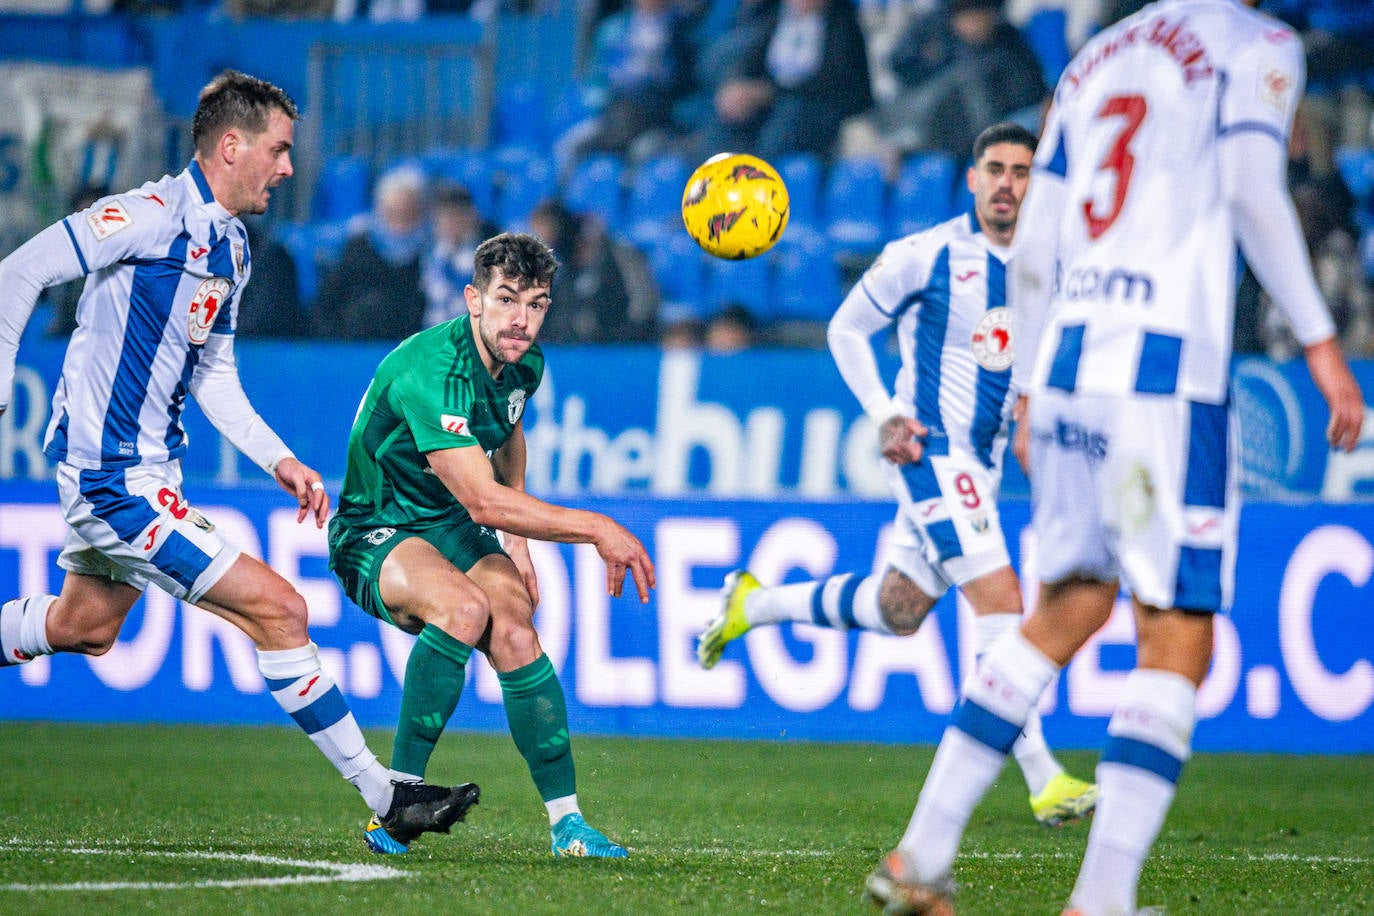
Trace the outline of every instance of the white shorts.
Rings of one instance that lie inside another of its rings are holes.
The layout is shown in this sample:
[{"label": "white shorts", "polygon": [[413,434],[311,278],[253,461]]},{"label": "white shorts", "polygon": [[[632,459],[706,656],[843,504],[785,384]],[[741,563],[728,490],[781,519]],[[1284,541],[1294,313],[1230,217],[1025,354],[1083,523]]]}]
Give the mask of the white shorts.
[{"label": "white shorts", "polygon": [[70,528],[58,565],[71,572],[107,578],[144,590],[151,584],[186,602],[196,603],[229,569],[242,551],[227,543],[211,522],[187,503],[181,491],[180,464],[169,463],[112,470],[83,470],[59,463],[57,473],[60,506]]},{"label": "white shorts", "polygon": [[1239,515],[1235,460],[1238,451],[1227,407],[1155,395],[1132,397],[1092,396],[1045,389],[1031,398],[1033,524],[1038,536],[1037,567],[1042,582],[1056,582],[1076,575],[1103,581],[1121,580],[1136,599],[1149,606],[1211,613],[1230,606]]},{"label": "white shorts", "polygon": [[960,586],[1011,564],[997,509],[998,477],[973,457],[953,454],[934,455],[927,452],[918,463],[901,466],[885,463],[886,481],[899,502],[894,534],[886,561],[911,579],[929,596],[937,599],[952,586]]}]

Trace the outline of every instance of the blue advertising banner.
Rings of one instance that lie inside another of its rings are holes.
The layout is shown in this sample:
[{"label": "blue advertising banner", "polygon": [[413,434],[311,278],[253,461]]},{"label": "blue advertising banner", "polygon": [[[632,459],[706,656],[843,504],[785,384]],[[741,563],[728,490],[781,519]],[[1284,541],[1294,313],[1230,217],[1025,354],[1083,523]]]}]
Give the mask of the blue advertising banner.
[{"label": "blue advertising banner", "polygon": [[[526,412],[530,489],[557,496],[638,494],[757,498],[886,498],[874,432],[825,351],[773,350],[718,356],[641,347],[548,347],[546,378]],[[1366,424],[1365,438],[1353,455],[1329,454],[1323,439],[1327,413],[1301,362],[1280,365],[1259,358],[1236,363],[1235,395],[1243,449],[1243,487],[1248,496],[1275,499],[1361,500],[1374,496],[1374,421]],[[341,478],[347,435],[356,407],[388,345],[246,341],[235,346],[245,390],[266,420],[304,460],[333,481]],[[0,479],[51,480],[52,470],[40,449],[66,342],[42,337],[43,318],[36,316],[20,349],[13,408],[0,418]],[[262,481],[261,473],[222,439],[190,402],[185,416],[192,446],[183,466],[188,479],[230,485]],[[1027,495],[1029,486],[1014,461],[1007,461],[1004,495]],[[1362,360],[1352,367],[1365,390],[1374,392],[1374,360]],[[879,362],[889,378],[895,374],[895,358],[885,354]]]},{"label": "blue advertising banner", "polygon": [[[947,596],[917,636],[904,639],[794,625],[757,629],[730,647],[715,670],[701,671],[694,658],[694,638],[715,609],[717,590],[726,571],[747,564],[766,584],[873,569],[890,534],[891,505],[871,501],[735,500],[628,497],[566,500],[619,518],[645,541],[657,565],[658,587],[648,605],[604,595],[604,570],[592,547],[533,544],[542,598],[536,619],[546,651],[560,671],[574,728],[580,733],[911,742],[937,741],[972,655],[966,612]],[[1248,506],[1244,513],[1235,612],[1218,620],[1214,669],[1199,695],[1198,750],[1347,753],[1374,751],[1374,627],[1369,616],[1374,568],[1374,506],[1300,506],[1270,503]],[[249,640],[221,620],[152,591],[134,609],[114,650],[99,659],[61,655],[0,672],[0,718],[284,724],[285,718],[266,694]],[[387,727],[394,723],[410,638],[368,617],[345,600],[326,568],[324,533],[296,523],[294,504],[271,488],[188,485],[187,496],[236,543],[271,563],[297,586],[311,607],[313,638],[363,725]],[[1057,747],[1097,747],[1133,659],[1131,615],[1123,601],[1112,620],[1066,670],[1044,700],[1045,729]],[[58,590],[62,577],[54,562],[65,532],[52,484],[0,483],[0,598]],[[486,662],[475,661],[454,728],[505,729],[498,684]],[[1027,505],[1014,499],[1003,510],[1014,553],[1026,569],[1034,568],[1034,539],[1025,528]]]}]

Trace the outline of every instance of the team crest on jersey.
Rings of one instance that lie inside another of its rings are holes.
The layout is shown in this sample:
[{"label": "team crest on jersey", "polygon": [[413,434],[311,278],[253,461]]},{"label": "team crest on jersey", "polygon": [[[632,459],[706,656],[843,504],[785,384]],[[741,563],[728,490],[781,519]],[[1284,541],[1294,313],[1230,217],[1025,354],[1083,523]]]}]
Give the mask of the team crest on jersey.
[{"label": "team crest on jersey", "polygon": [[381,527],[368,532],[364,535],[364,539],[374,546],[379,546],[391,538],[397,533],[395,527]]},{"label": "team crest on jersey", "polygon": [[1295,85],[1295,81],[1292,75],[1276,68],[1267,71],[1261,78],[1259,90],[1260,98],[1266,103],[1279,112],[1286,111],[1290,95]]},{"label": "team crest on jersey", "polygon": [[227,301],[231,287],[229,279],[218,277],[211,277],[201,282],[190,302],[188,317],[188,333],[191,343],[200,345],[206,342],[217,317]]},{"label": "team crest on jersey", "polygon": [[88,214],[87,220],[97,241],[103,241],[112,235],[132,225],[132,220],[125,208],[117,199],[106,203]]},{"label": "team crest on jersey", "polygon": [[509,422],[513,425],[519,422],[525,408],[527,394],[524,389],[517,389],[511,392],[508,402],[508,414]]},{"label": "team crest on jersey", "polygon": [[999,372],[1007,370],[1012,364],[1014,359],[1014,352],[1009,310],[1005,307],[998,307],[988,311],[979,322],[973,332],[970,345],[973,355],[980,366],[989,371]]}]

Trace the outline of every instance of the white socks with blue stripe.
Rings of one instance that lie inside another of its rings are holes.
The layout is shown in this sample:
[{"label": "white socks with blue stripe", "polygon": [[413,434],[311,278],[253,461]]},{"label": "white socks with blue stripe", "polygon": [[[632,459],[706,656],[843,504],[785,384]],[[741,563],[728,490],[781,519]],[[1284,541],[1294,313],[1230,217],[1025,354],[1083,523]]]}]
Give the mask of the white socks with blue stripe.
[{"label": "white socks with blue stripe", "polygon": [[341,774],[359,790],[369,807],[380,816],[386,814],[391,804],[393,792],[391,771],[380,763],[368,747],[357,723],[337,685],[321,667],[316,645],[311,641],[302,647],[285,650],[257,651],[259,668],[273,697],[304,731]]},{"label": "white socks with blue stripe", "polygon": [[[1049,749],[1044,739],[1040,716],[1036,705],[1032,705],[1012,750],[1032,796],[1040,794],[1052,779],[1064,770]],[[1022,618],[1020,613],[1010,612],[974,616],[973,623],[975,653],[981,656],[999,636],[1019,626]]]},{"label": "white socks with blue stripe", "polygon": [[997,639],[964,682],[961,700],[941,741],[909,825],[899,845],[921,881],[934,882],[948,877],[966,824],[973,810],[1000,773],[1030,711],[1058,669],[1054,663],[1032,646],[1016,627]]},{"label": "white socks with blue stripe", "polygon": [[892,632],[883,621],[878,601],[881,576],[860,577],[856,574],[840,574],[820,581],[798,583],[760,589],[749,595],[746,600],[745,615],[751,626],[756,626],[791,621],[838,629],[859,629],[888,634]]},{"label": "white socks with blue stripe", "polygon": [[0,606],[0,666],[10,666],[22,664],[39,655],[50,655],[54,652],[46,637],[46,620],[49,609],[58,596],[40,595],[15,599]]},{"label": "white socks with blue stripe", "polygon": [[1189,679],[1175,673],[1151,669],[1137,669],[1127,676],[1122,699],[1108,727],[1108,737],[1097,772],[1100,797],[1090,833],[1088,845],[1070,904],[1086,914],[1135,913],[1138,881],[1144,861],[1163,824],[1172,802],[1182,766],[1190,755],[1191,736],[1196,719],[1195,706],[1196,688]]}]

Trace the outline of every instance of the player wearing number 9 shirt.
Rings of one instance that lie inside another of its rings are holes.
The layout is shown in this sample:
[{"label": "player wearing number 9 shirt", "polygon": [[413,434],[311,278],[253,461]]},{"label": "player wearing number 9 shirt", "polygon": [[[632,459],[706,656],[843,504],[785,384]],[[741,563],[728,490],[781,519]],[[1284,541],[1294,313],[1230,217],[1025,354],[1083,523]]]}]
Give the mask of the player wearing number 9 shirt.
[{"label": "player wearing number 9 shirt", "polygon": [[1230,603],[1238,514],[1228,393],[1237,243],[1305,346],[1308,366],[1331,411],[1330,442],[1348,450],[1358,440],[1365,405],[1333,336],[1333,324],[1314,282],[1285,179],[1286,142],[1304,78],[1301,44],[1287,28],[1233,0],[1163,0],[1116,24],[1087,43],[1061,77],[1043,135],[1019,231],[1012,299],[1025,343],[1039,342],[1031,376],[1028,444],[1042,590],[1036,614],[994,643],[965,687],[902,841],[869,878],[868,891],[895,912],[941,912],[949,905],[947,881],[963,827],[1045,686],[1110,615],[1122,581],[1133,597],[1138,653],[1111,721],[1097,776],[1102,796],[1067,913],[1134,914],[1142,863],[1162,826],[1190,748],[1197,690],[1211,663],[1214,615]]},{"label": "player wearing number 9 shirt", "polygon": [[[1010,560],[996,505],[1015,394],[1010,371],[1016,352],[1006,300],[1007,263],[1036,143],[1032,133],[1012,123],[986,128],[975,141],[967,182],[974,197],[974,209],[926,231],[891,242],[845,299],[828,325],[829,346],[845,381],[878,427],[888,485],[899,503],[894,538],[880,575],[842,573],[823,580],[764,588],[744,569],[728,576],[718,613],[701,637],[697,656],[704,667],[714,667],[726,644],[758,625],[790,621],[900,635],[914,634],[931,608],[951,586],[959,588],[974,610],[974,647],[981,652],[997,635],[1017,626],[1022,610],[1020,586]],[[1097,787],[1068,775],[1047,747],[1036,716],[1031,718],[1016,746],[1016,757],[1027,783],[1033,816],[1050,827],[1077,819],[1093,810]],[[894,398],[880,377],[871,338],[895,326],[901,357]]]}]

